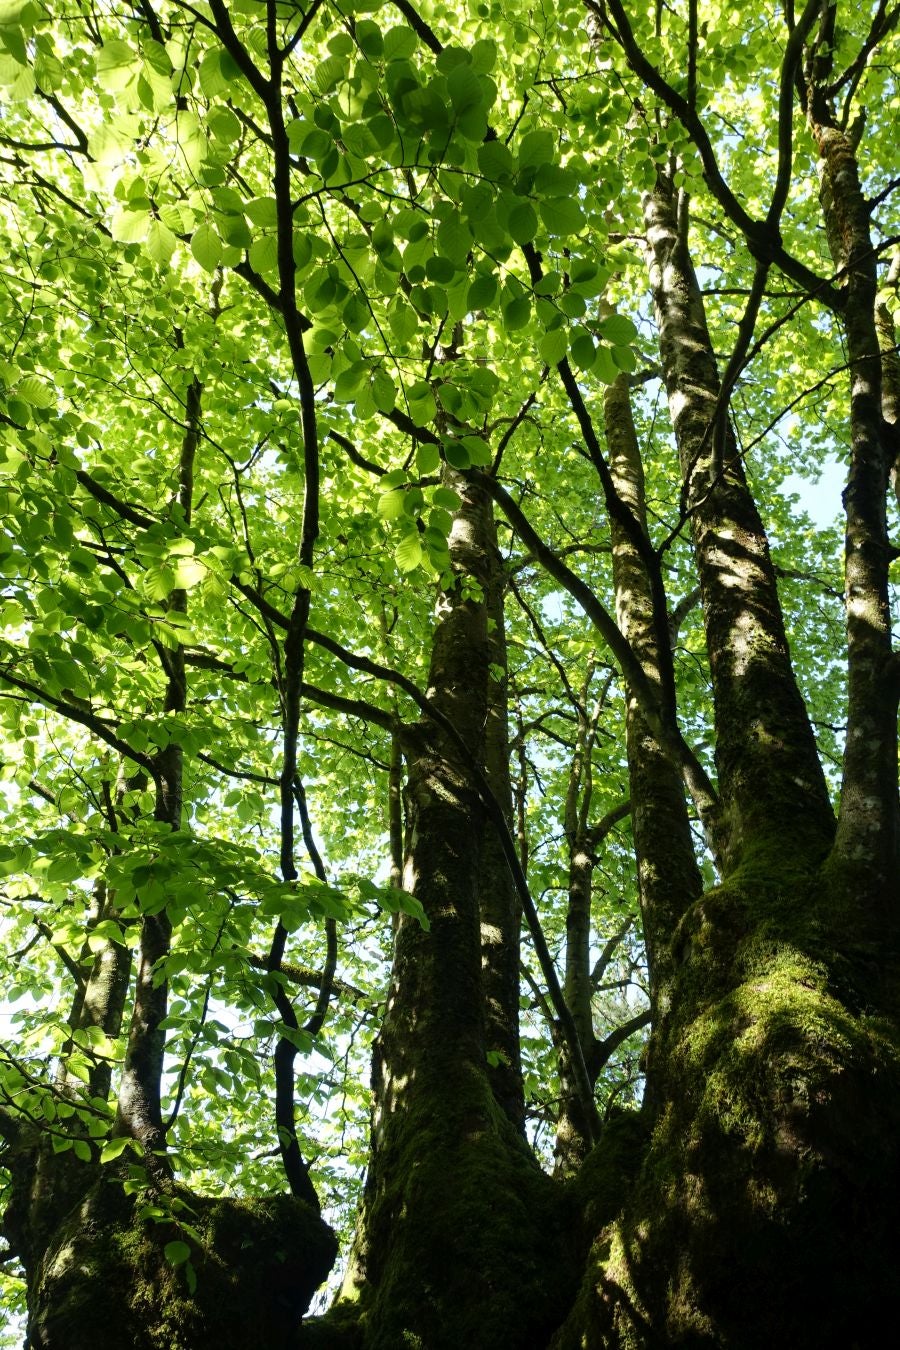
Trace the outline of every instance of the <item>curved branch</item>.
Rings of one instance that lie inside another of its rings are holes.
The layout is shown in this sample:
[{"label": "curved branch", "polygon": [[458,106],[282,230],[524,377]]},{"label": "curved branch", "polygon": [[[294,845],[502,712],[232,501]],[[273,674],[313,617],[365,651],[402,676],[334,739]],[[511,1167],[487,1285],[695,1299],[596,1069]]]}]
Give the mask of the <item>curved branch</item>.
[{"label": "curved branch", "polygon": [[759,221],[750,216],[724,179],[708,134],[699,116],[686,99],[673,88],[642,51],[636,39],[621,0],[585,0],[587,7],[605,26],[622,48],[632,70],[643,82],[679,119],[690,135],[700,156],[707,186],[726,214],[743,234],[754,257],[761,261],[773,263],[785,274],[835,312],[842,312],[846,299],[822,278],[784,249],[779,232],[771,227],[769,221]]}]

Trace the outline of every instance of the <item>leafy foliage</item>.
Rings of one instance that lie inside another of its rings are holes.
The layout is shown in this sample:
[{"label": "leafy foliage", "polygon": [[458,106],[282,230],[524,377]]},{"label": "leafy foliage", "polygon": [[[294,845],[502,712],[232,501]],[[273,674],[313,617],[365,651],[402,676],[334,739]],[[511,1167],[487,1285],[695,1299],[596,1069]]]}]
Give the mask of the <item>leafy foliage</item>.
[{"label": "leafy foliage", "polygon": [[[169,989],[162,1105],[178,1175],[200,1193],[264,1193],[283,1186],[272,1107],[272,1049],[285,1038],[298,1051],[299,1138],[329,1216],[348,1247],[367,1147],[369,1055],[387,993],[393,914],[427,922],[418,900],[390,882],[388,780],[396,729],[420,716],[437,588],[454,584],[448,542],[461,501],[451,474],[494,473],[544,542],[614,611],[608,520],[600,484],[558,370],[567,360],[599,426],[603,392],[622,373],[630,377],[653,543],[665,561],[682,731],[714,774],[709,668],[641,250],[641,197],[664,166],[695,196],[691,238],[723,367],[753,281],[754,263],[710,188],[694,135],[639,79],[596,18],[606,7],[335,3],[95,5],[6,0],[0,7],[0,243],[0,498],[0,716],[2,720],[4,1048],[0,1049],[0,1109],[47,1132],[54,1150],[141,1175],[141,1151],[117,1131],[112,1093],[126,1055],[131,992],[117,1028],[80,1021],[80,995],[111,950],[133,961],[144,921],[165,912],[173,934],[152,978]],[[836,791],[845,692],[837,481],[848,444],[840,325],[774,268],[731,400],[746,464],[769,531],[799,681]],[[611,652],[512,525],[502,521],[514,793],[531,886],[549,947],[563,968],[572,843],[565,816],[574,791],[594,822],[628,798],[624,681]],[[746,15],[739,47],[729,6],[701,4],[702,52],[684,83],[688,5],[633,19],[641,52],[702,115],[722,174],[752,217],[765,215],[779,164],[773,97],[785,37],[773,4]],[[631,825],[623,814],[594,857],[593,957],[621,932],[593,994],[598,1037],[643,1011],[647,994]],[[887,33],[879,62],[862,62],[855,94],[870,110],[864,162],[880,256],[896,233],[896,36]],[[300,595],[309,599],[296,775],[324,861],[286,876],[280,790],[290,685],[284,638]],[[549,1157],[560,1092],[548,990],[528,939],[523,941],[523,1065],[532,1142]],[[784,251],[831,283],[833,268],[820,222],[814,143],[798,113]],[[640,1027],[602,1068],[602,1104],[640,1100]],[[161,820],[155,790],[161,756],[174,747],[184,759],[181,821]],[[869,26],[864,7],[846,14],[835,63],[852,66]],[[193,1279],[190,1232],[167,1243],[165,1259]],[[831,507],[815,517],[804,509],[806,488],[824,472]],[[337,975],[326,976],[326,922],[338,924]],[[333,986],[325,1026],[307,1028],[323,984]],[[573,771],[585,717],[592,723],[588,770]],[[183,707],[169,697],[175,657],[187,672]],[[288,935],[283,961],[267,960],[276,925]],[[309,495],[318,505],[316,535],[308,548]]]}]

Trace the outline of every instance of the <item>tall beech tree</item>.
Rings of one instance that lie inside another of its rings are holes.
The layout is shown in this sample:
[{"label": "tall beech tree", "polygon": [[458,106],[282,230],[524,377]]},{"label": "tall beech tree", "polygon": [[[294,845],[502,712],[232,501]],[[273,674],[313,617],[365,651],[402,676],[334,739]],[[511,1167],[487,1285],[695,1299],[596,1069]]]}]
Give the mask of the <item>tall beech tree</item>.
[{"label": "tall beech tree", "polygon": [[900,391],[897,336],[900,5],[819,0],[734,10],[721,3],[570,0],[545,8],[391,0],[138,0],[127,5],[0,0],[0,332],[0,473],[3,1019],[0,1047],[0,1285],[31,1350],[361,1347],[871,1347],[900,1313],[895,1212],[900,1194],[898,663],[892,637]]}]

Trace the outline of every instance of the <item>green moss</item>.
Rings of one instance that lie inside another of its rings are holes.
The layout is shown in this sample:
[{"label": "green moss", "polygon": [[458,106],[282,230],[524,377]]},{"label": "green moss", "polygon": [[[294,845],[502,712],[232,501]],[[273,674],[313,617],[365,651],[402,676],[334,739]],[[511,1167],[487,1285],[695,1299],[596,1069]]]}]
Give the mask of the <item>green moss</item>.
[{"label": "green moss", "polygon": [[[36,1350],[120,1350],[124,1343],[137,1350],[244,1350],[254,1344],[274,1350],[295,1345],[300,1317],[337,1255],[335,1237],[318,1216],[292,1197],[275,1196],[245,1200],[215,1200],[178,1193],[191,1207],[185,1216],[202,1240],[180,1232],[175,1223],[149,1223],[136,1217],[134,1203],[116,1182],[103,1180],[95,1184],[54,1235],[34,1281],[30,1330]],[[166,1243],[182,1237],[189,1242],[197,1289],[189,1291],[185,1267],[170,1267],[163,1250]]]},{"label": "green moss", "polygon": [[324,1316],[311,1318],[303,1323],[299,1339],[300,1350],[361,1350],[364,1345],[364,1334],[357,1303],[341,1302],[329,1310]]},{"label": "green moss", "polygon": [[648,1134],[646,1119],[640,1111],[615,1111],[604,1125],[600,1139],[591,1151],[570,1186],[576,1212],[580,1217],[588,1244],[599,1231],[620,1212],[642,1161],[646,1147]]},{"label": "green moss", "polygon": [[569,1186],[580,1220],[581,1241],[577,1263],[580,1270],[587,1272],[565,1320],[549,1342],[551,1350],[599,1350],[610,1344],[616,1319],[614,1307],[609,1306],[608,1294],[621,1255],[615,1222],[626,1206],[646,1150],[648,1139],[647,1121],[643,1113],[620,1111],[606,1123],[600,1139]]},{"label": "green moss", "polygon": [[[544,1343],[573,1295],[573,1230],[565,1192],[541,1172],[521,1138],[493,1102],[486,1079],[474,1072],[453,1091],[433,1085],[434,1096],[420,1080],[418,1106],[409,1098],[402,1118],[390,1123],[367,1196],[367,1258],[359,1302],[367,1350],[391,1350],[419,1344],[427,1350],[496,1350],[529,1350]],[[428,1106],[441,1101],[441,1111]]]},{"label": "green moss", "polygon": [[[553,1346],[563,1350],[659,1345],[753,1350],[765,1343],[797,1349],[880,1345],[876,1328],[900,1317],[900,1249],[895,1214],[900,1191],[900,1046],[893,1009],[878,996],[889,980],[868,983],[865,938],[833,927],[837,905],[825,874],[798,873],[766,883],[764,871],[750,867],[697,902],[681,925],[671,1011],[655,1031],[652,1049],[654,1129],[639,1178],[624,1212],[605,1222],[602,1205],[596,1213],[596,1240],[574,1311]],[[897,980],[888,941],[881,958]]]}]

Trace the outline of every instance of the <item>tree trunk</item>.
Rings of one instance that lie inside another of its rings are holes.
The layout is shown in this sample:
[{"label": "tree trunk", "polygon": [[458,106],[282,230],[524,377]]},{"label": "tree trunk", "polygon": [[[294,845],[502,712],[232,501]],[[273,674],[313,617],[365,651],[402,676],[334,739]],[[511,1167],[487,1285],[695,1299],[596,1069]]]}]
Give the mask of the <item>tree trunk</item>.
[{"label": "tree trunk", "polygon": [[825,89],[831,68],[836,6],[824,5],[820,36],[807,65],[809,121],[820,155],[820,198],[829,246],[846,296],[843,317],[850,375],[849,425],[850,461],[845,494],[845,600],[848,652],[847,722],[836,853],[853,871],[857,889],[856,904],[887,916],[895,908],[900,851],[900,805],[897,788],[897,705],[899,680],[892,646],[888,575],[891,553],[887,530],[886,494],[896,455],[896,366],[893,352],[883,353],[879,342],[877,258],[872,245],[869,205],[862,190],[854,134],[840,126]]},{"label": "tree trunk", "polygon": [[[612,680],[609,675],[589,717],[586,711],[595,667],[591,663],[579,696],[578,727],[567,791],[564,824],[568,855],[565,966],[563,993],[572,1018],[592,1087],[616,1046],[633,1031],[646,1024],[646,1017],[628,1019],[627,1027],[614,1028],[602,1042],[595,1034],[593,1007],[595,984],[602,974],[606,959],[631,925],[630,920],[620,934],[610,939],[596,969],[592,968],[591,954],[594,935],[592,916],[594,873],[598,850],[615,825],[630,813],[630,801],[625,801],[592,824],[590,819],[593,800],[593,773],[591,761],[598,722]],[[575,1175],[583,1163],[595,1136],[595,1121],[588,1118],[566,1039],[557,1034],[560,1104],[556,1127],[554,1175],[560,1179]]]},{"label": "tree trunk", "polygon": [[[654,738],[632,690],[627,691],[626,738],[639,893],[655,1016],[667,1010],[672,972],[671,939],[685,910],[703,891],[695,856],[681,772]],[[655,595],[663,592],[660,579],[656,589],[634,540],[618,521],[612,520],[611,531],[618,622],[670,716],[675,717],[675,693],[670,652],[661,650],[659,633],[669,631],[668,621],[660,623],[654,614]],[[605,393],[605,423],[611,473],[616,490],[646,539],[648,535],[643,468],[632,416],[627,377],[621,374]]]},{"label": "tree trunk", "polygon": [[716,754],[727,866],[733,867],[763,846],[776,857],[801,842],[821,858],[833,839],[833,817],[813,735],[793,674],[767,539],[746,476],[730,420],[718,407],[720,384],[701,295],[688,250],[688,203],[666,175],[660,173],[656,189],[645,197],[646,254],[659,332],[660,355],[681,467],[684,509],[691,512],[691,531],[701,591],[715,712]]},{"label": "tree trunk", "polygon": [[[517,1130],[524,1133],[525,1108],[519,1042],[519,984],[521,907],[497,831],[489,825],[483,837],[478,883],[478,899],[481,929],[483,994],[485,1002],[485,1042],[488,1053],[488,1073],[495,1099]],[[487,547],[491,556],[485,594],[489,666],[488,701],[484,738],[484,762],[487,781],[512,831],[513,810],[509,760],[507,658],[504,612],[505,579],[497,547],[492,513],[488,525]]]},{"label": "tree trunk", "polygon": [[[370,1350],[394,1350],[405,1343],[441,1350],[459,1347],[529,1347],[543,1343],[561,1313],[570,1276],[565,1264],[566,1243],[552,1181],[543,1174],[508,1113],[495,1100],[486,1057],[488,1047],[484,993],[497,976],[489,960],[482,971],[483,850],[488,823],[471,763],[484,764],[486,723],[492,699],[489,665],[497,646],[489,638],[488,613],[497,560],[490,499],[482,488],[447,469],[444,478],[462,497],[449,540],[457,585],[439,596],[427,691],[435,712],[451,722],[467,751],[442,729],[421,723],[407,732],[406,847],[404,886],[422,903],[428,926],[405,914],[397,926],[391,987],[373,1069],[376,1105],[369,1168],[356,1252],[353,1290]],[[313,1346],[343,1317],[341,1310],[304,1333]]]},{"label": "tree trunk", "polygon": [[668,943],[669,999],[653,1035],[647,1085],[652,1135],[643,1158],[618,1138],[602,1140],[586,1165],[582,1184],[596,1235],[591,1269],[572,1313],[553,1343],[556,1350],[672,1345],[750,1350],[762,1344],[797,1347],[874,1347],[900,1314],[896,1209],[900,1193],[900,1078],[896,921],[855,906],[853,894],[868,885],[870,859],[833,847],[830,814],[808,721],[793,681],[765,535],[730,432],[726,431],[720,465],[714,462],[713,414],[718,392],[715,363],[686,244],[686,218],[676,218],[674,193],[664,181],[647,202],[648,251],[663,365],[689,503],[713,683],[722,807],[731,835],[721,884],[687,906]]}]

